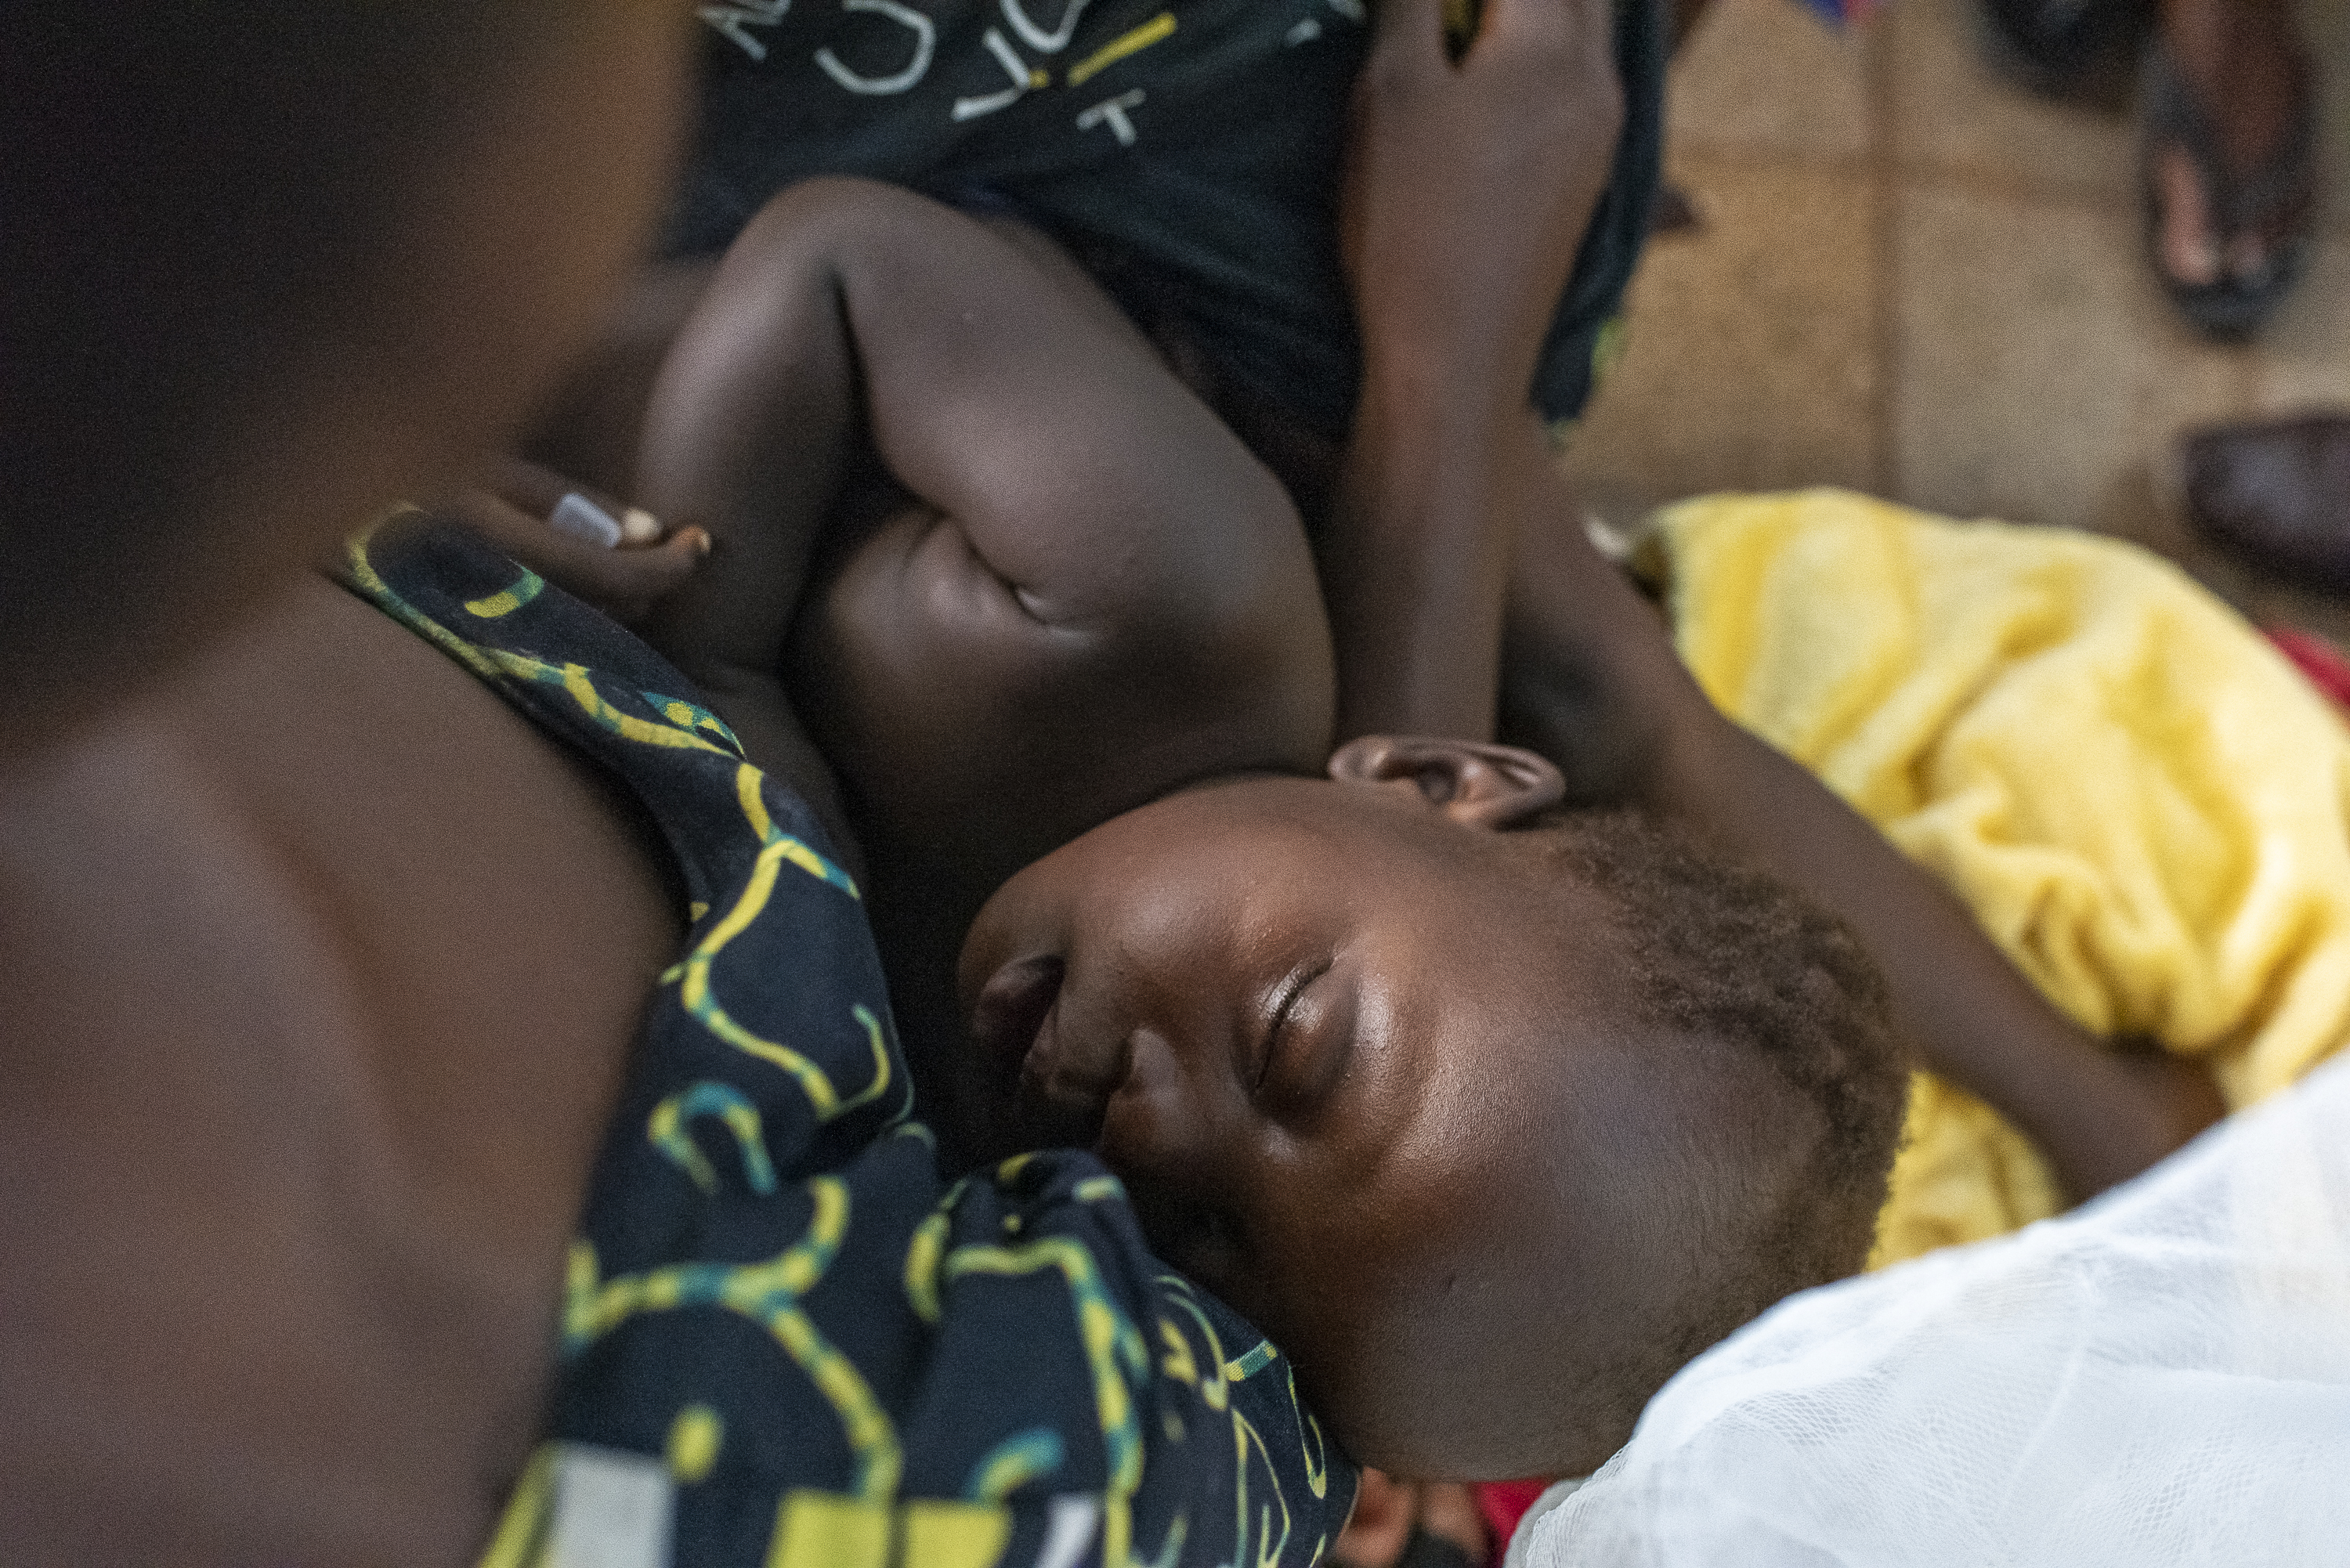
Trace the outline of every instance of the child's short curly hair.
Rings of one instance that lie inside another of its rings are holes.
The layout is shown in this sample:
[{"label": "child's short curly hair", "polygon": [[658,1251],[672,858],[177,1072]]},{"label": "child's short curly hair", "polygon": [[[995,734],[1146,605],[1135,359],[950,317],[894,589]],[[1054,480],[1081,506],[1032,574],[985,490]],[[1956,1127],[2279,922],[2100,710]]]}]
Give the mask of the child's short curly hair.
[{"label": "child's short curly hair", "polygon": [[1890,1019],[1886,983],[1846,925],[1769,876],[1726,862],[1683,834],[1633,813],[1556,810],[1520,830],[1551,869],[1600,895],[1612,914],[1625,971],[1618,993],[1635,1021],[1701,1045],[1708,1071],[1761,1070],[1816,1113],[1815,1132],[1803,1150],[1748,1148],[1742,1160],[1738,1137],[1784,1132],[1785,1119],[1757,1116],[1752,1128],[1707,1129],[1727,1139],[1726,1179],[1712,1179],[1695,1197],[1692,1221],[1674,1228],[1704,1255],[1691,1260],[1673,1310],[1622,1364],[1594,1376],[1594,1391],[1627,1403],[1627,1418],[1681,1365],[1790,1293],[1857,1272],[1870,1251],[1906,1106],[1907,1070]]}]

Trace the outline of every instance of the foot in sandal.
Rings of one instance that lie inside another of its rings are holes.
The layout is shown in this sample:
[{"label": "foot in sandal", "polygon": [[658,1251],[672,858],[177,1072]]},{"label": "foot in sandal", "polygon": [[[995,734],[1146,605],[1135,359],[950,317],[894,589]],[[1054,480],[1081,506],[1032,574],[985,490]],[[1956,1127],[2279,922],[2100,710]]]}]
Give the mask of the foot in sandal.
[{"label": "foot in sandal", "polygon": [[2314,194],[2314,123],[2313,69],[2290,7],[2283,0],[2169,0],[2143,68],[2140,101],[2148,251],[2158,277],[2180,311],[2206,334],[2223,340],[2247,337],[2266,320],[2299,275]]}]

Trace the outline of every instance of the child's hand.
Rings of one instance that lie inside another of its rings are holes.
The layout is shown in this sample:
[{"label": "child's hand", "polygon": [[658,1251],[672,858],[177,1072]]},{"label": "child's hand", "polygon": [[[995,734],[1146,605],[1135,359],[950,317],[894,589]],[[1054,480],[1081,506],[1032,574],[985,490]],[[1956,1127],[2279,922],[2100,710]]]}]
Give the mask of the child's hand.
[{"label": "child's hand", "polygon": [[685,585],[711,548],[710,536],[700,528],[688,527],[669,534],[649,513],[616,505],[602,494],[568,483],[545,467],[505,458],[480,486],[452,495],[440,506],[513,559],[627,625],[642,620],[660,601]]},{"label": "child's hand", "polygon": [[1369,354],[1499,355],[1494,369],[1530,369],[1608,173],[1623,109],[1612,48],[1610,0],[1486,0],[1476,35],[1457,66],[1447,57],[1443,0],[1385,0],[1375,46],[1357,88],[1342,207],[1341,252]]},{"label": "child's hand", "polygon": [[2147,1042],[2116,1041],[2091,1061],[2063,1067],[2074,1082],[2063,1098],[2064,1117],[2037,1129],[2043,1151],[2069,1201],[2080,1203],[2145,1171],[2227,1116],[2229,1108],[2208,1068],[2199,1060],[2172,1054]]}]

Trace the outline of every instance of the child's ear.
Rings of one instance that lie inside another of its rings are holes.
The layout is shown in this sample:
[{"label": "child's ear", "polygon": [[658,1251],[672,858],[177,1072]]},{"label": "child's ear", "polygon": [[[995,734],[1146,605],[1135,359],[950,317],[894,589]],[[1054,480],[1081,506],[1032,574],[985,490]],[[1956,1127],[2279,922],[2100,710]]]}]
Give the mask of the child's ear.
[{"label": "child's ear", "polygon": [[1535,753],[1508,745],[1447,739],[1371,735],[1357,738],[1338,748],[1326,765],[1329,775],[1339,783],[1382,784],[1402,782],[1412,784],[1433,807],[1462,825],[1495,829],[1515,826],[1564,799],[1564,780],[1555,766]]}]

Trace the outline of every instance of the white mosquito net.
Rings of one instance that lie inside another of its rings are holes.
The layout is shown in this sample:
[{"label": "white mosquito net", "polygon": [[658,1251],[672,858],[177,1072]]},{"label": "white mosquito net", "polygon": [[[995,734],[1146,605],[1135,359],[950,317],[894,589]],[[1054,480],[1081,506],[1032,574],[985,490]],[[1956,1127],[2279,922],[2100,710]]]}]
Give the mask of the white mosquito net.
[{"label": "white mosquito net", "polygon": [[2168,1564],[2350,1565],[2350,1058],[2210,1133],[2144,1177],[2068,1215],[2009,1236],[1795,1296],[1687,1367],[1650,1403],[1627,1447],[1571,1496],[1556,1490],[1521,1531],[1511,1555],[1534,1568],[1783,1568]]}]

